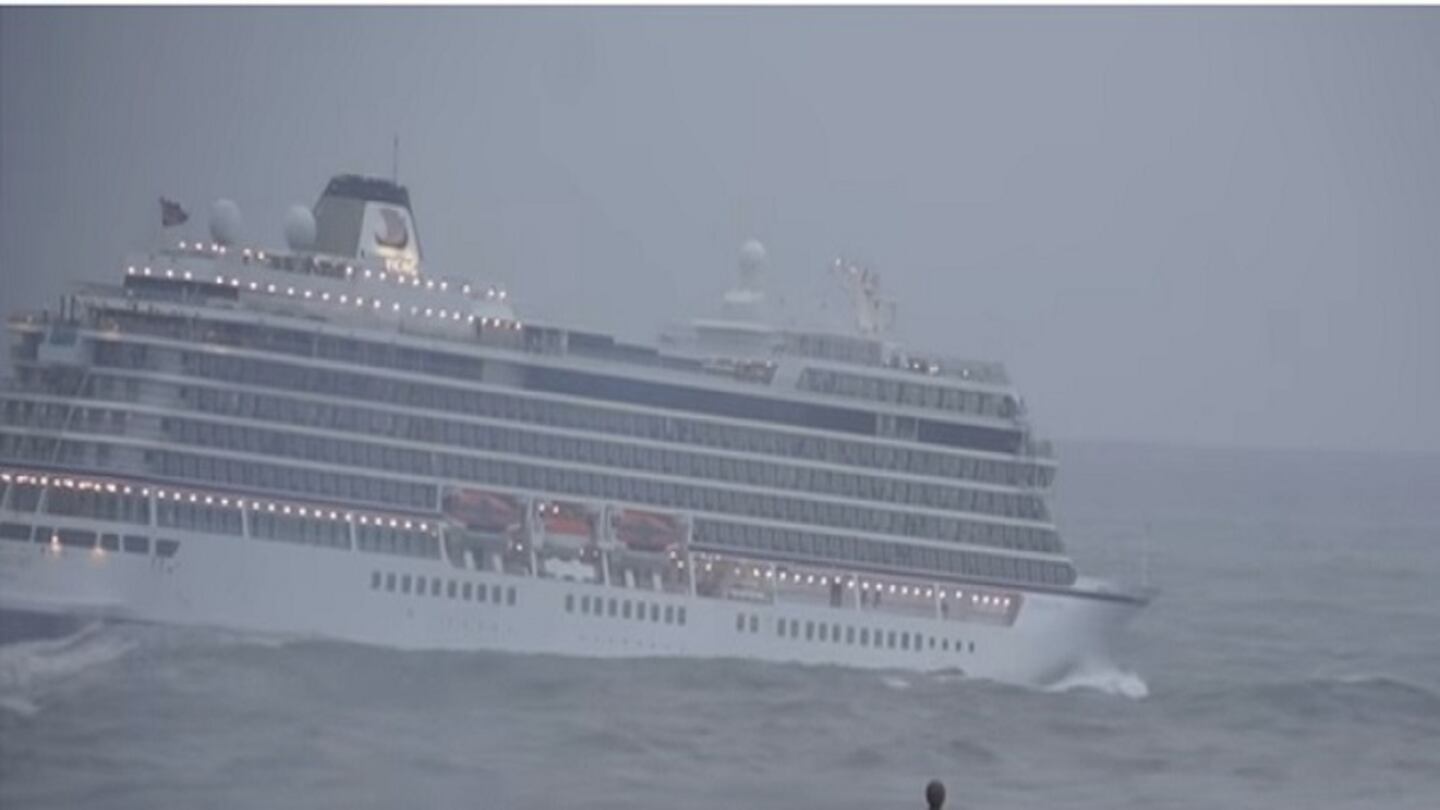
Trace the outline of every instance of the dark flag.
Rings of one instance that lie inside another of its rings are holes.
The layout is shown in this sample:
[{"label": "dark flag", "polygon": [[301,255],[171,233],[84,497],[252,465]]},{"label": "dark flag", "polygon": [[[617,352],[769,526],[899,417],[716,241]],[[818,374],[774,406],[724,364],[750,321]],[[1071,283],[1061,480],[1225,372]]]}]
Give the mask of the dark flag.
[{"label": "dark flag", "polygon": [[170,227],[182,224],[188,221],[189,215],[178,202],[161,197],[159,201],[161,209],[162,227]]}]

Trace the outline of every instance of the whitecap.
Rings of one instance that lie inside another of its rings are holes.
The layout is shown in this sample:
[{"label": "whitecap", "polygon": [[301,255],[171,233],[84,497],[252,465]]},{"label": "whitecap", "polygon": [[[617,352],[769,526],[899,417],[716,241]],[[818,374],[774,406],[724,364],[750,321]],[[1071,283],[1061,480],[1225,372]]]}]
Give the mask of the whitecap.
[{"label": "whitecap", "polygon": [[1085,660],[1073,667],[1070,672],[1045,688],[1046,692],[1060,693],[1083,689],[1138,700],[1148,697],[1149,693],[1148,685],[1138,673],[1122,669],[1108,659],[1098,657]]},{"label": "whitecap", "polygon": [[96,623],[87,626],[73,634],[61,638],[18,642],[0,646],[0,689],[8,693],[70,676],[115,660],[130,652],[136,645],[134,641],[115,629]]}]

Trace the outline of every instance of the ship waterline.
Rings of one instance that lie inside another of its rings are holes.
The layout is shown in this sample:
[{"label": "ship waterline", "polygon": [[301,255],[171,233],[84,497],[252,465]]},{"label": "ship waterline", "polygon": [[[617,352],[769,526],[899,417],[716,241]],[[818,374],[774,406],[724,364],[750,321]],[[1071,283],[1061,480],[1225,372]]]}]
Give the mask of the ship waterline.
[{"label": "ship waterline", "polygon": [[[239,542],[223,536],[170,532],[149,550],[124,549],[125,534],[116,550],[51,542],[0,544],[0,608],[120,620],[213,627],[299,639],[333,639],[405,649],[480,650],[609,657],[742,657],[760,660],[904,670],[949,671],[1017,683],[1044,683],[1105,646],[1141,604],[1130,599],[983,588],[962,594],[975,608],[946,607],[933,595],[910,600],[896,592],[873,606],[848,585],[840,607],[829,602],[829,585],[803,585],[777,598],[744,598],[736,592],[708,598],[686,589],[527,575],[459,568],[429,560],[277,542]],[[5,512],[0,518],[12,526],[25,516]],[[174,544],[168,553],[157,546],[162,539]],[[55,528],[72,536],[87,530]]]},{"label": "ship waterline", "polygon": [[894,308],[880,298],[874,275],[842,263],[833,268],[855,305],[856,335],[770,327],[760,277],[764,249],[750,243],[721,317],[667,332],[658,346],[629,345],[608,336],[521,320],[502,288],[422,274],[407,191],[387,181],[345,176],[333,180],[285,253],[193,238],[125,260],[118,284],[86,284],[54,311],[13,316],[15,377],[0,392],[0,606],[337,639],[407,648],[482,649],[595,656],[726,656],[899,669],[955,669],[982,677],[1031,682],[1054,676],[1105,646],[1148,596],[1079,576],[1064,550],[1047,504],[1056,464],[1027,421],[1023,402],[1000,366],[914,354],[884,336]]}]

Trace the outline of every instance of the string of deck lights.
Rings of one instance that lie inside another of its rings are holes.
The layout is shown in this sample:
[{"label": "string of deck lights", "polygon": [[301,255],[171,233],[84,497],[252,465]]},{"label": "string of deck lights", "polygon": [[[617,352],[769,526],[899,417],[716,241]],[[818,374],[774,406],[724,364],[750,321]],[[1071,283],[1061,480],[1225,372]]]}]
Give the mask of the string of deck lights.
[{"label": "string of deck lights", "polygon": [[[427,290],[449,291],[450,283],[446,280],[422,279],[416,274],[383,271],[361,266],[364,279],[373,279],[383,282],[390,281],[405,286],[423,287]],[[226,255],[228,249],[224,244],[197,242],[191,243],[181,240],[178,248],[203,255],[207,253]],[[241,254],[244,259],[267,260],[267,253],[262,250],[254,250],[248,247],[241,250]],[[506,290],[490,287],[485,290],[485,300],[505,300],[508,296]],[[354,277],[356,269],[354,265],[345,265],[344,271],[347,278]],[[470,284],[460,284],[462,294],[469,296],[473,288]]]},{"label": "string of deck lights", "polygon": [[[752,577],[776,580],[782,583],[798,585],[817,585],[821,587],[829,587],[832,581],[852,589],[907,596],[946,599],[947,591],[943,588],[900,585],[851,577],[793,573],[772,568],[763,569],[751,566],[748,571]],[[1013,601],[1012,597],[972,592],[957,589],[949,593],[956,600],[965,601],[967,594],[971,604],[1003,609],[1009,608]],[[704,570],[711,573],[718,566],[723,570],[725,563],[716,563],[717,557],[705,560]],[[732,565],[734,576],[745,576],[747,568],[740,565]],[[685,562],[672,552],[678,567],[683,568]]]},{"label": "string of deck lights", "polygon": [[21,485],[34,485],[81,491],[93,491],[107,494],[153,496],[159,501],[222,507],[289,516],[356,523],[362,526],[386,527],[435,534],[428,522],[392,516],[323,508],[318,506],[257,499],[249,499],[196,490],[131,485],[100,480],[7,471],[0,471],[0,483]]},{"label": "string of deck lights", "polygon": [[[109,494],[153,496],[157,501],[234,508],[262,513],[355,523],[359,525],[394,528],[435,534],[428,522],[383,515],[333,509],[260,499],[249,499],[196,490],[131,485],[112,481],[0,470],[0,483],[101,492]],[[830,586],[832,581],[850,588],[895,595],[946,599],[947,592],[942,588],[900,585],[849,577],[793,573],[783,570],[751,566],[748,571],[755,579],[764,578],[788,584]],[[967,595],[971,604],[1007,610],[1013,602],[1012,598],[957,589],[950,593],[954,599],[964,602]],[[717,557],[705,559],[704,571],[715,571]],[[670,555],[678,567],[684,568],[685,562],[673,550]],[[747,568],[735,564],[731,569],[736,576],[744,576]],[[515,551],[524,551],[523,543],[514,545]]]},{"label": "string of deck lights", "polygon": [[[216,275],[213,284],[274,295],[346,306],[382,311],[387,309],[386,303],[378,298],[367,298],[346,293],[334,294],[328,291],[321,291],[317,294],[314,290],[254,281],[245,282],[240,277]],[[458,310],[410,305],[409,314],[413,317],[424,317],[457,322],[478,323],[481,327],[517,331],[524,327],[518,320],[468,314]],[[166,279],[197,280],[190,270],[178,271],[168,267],[162,272]],[[127,275],[138,275],[146,277],[158,277],[158,273],[148,266],[137,267],[127,266]],[[402,314],[406,310],[401,302],[389,302],[388,311]],[[487,290],[487,297],[505,298],[505,291],[492,288]],[[465,295],[470,290],[466,284]],[[441,282],[442,289],[447,282]],[[426,283],[433,285],[433,280]]]}]

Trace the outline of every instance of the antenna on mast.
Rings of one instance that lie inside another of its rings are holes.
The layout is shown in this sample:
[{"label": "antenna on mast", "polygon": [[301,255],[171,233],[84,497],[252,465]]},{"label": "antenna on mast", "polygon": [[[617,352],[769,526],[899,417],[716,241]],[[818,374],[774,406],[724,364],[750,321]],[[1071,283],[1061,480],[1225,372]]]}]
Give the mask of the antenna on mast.
[{"label": "antenna on mast", "polygon": [[392,150],[392,181],[398,184],[398,166],[399,144],[398,134],[393,135]]}]

